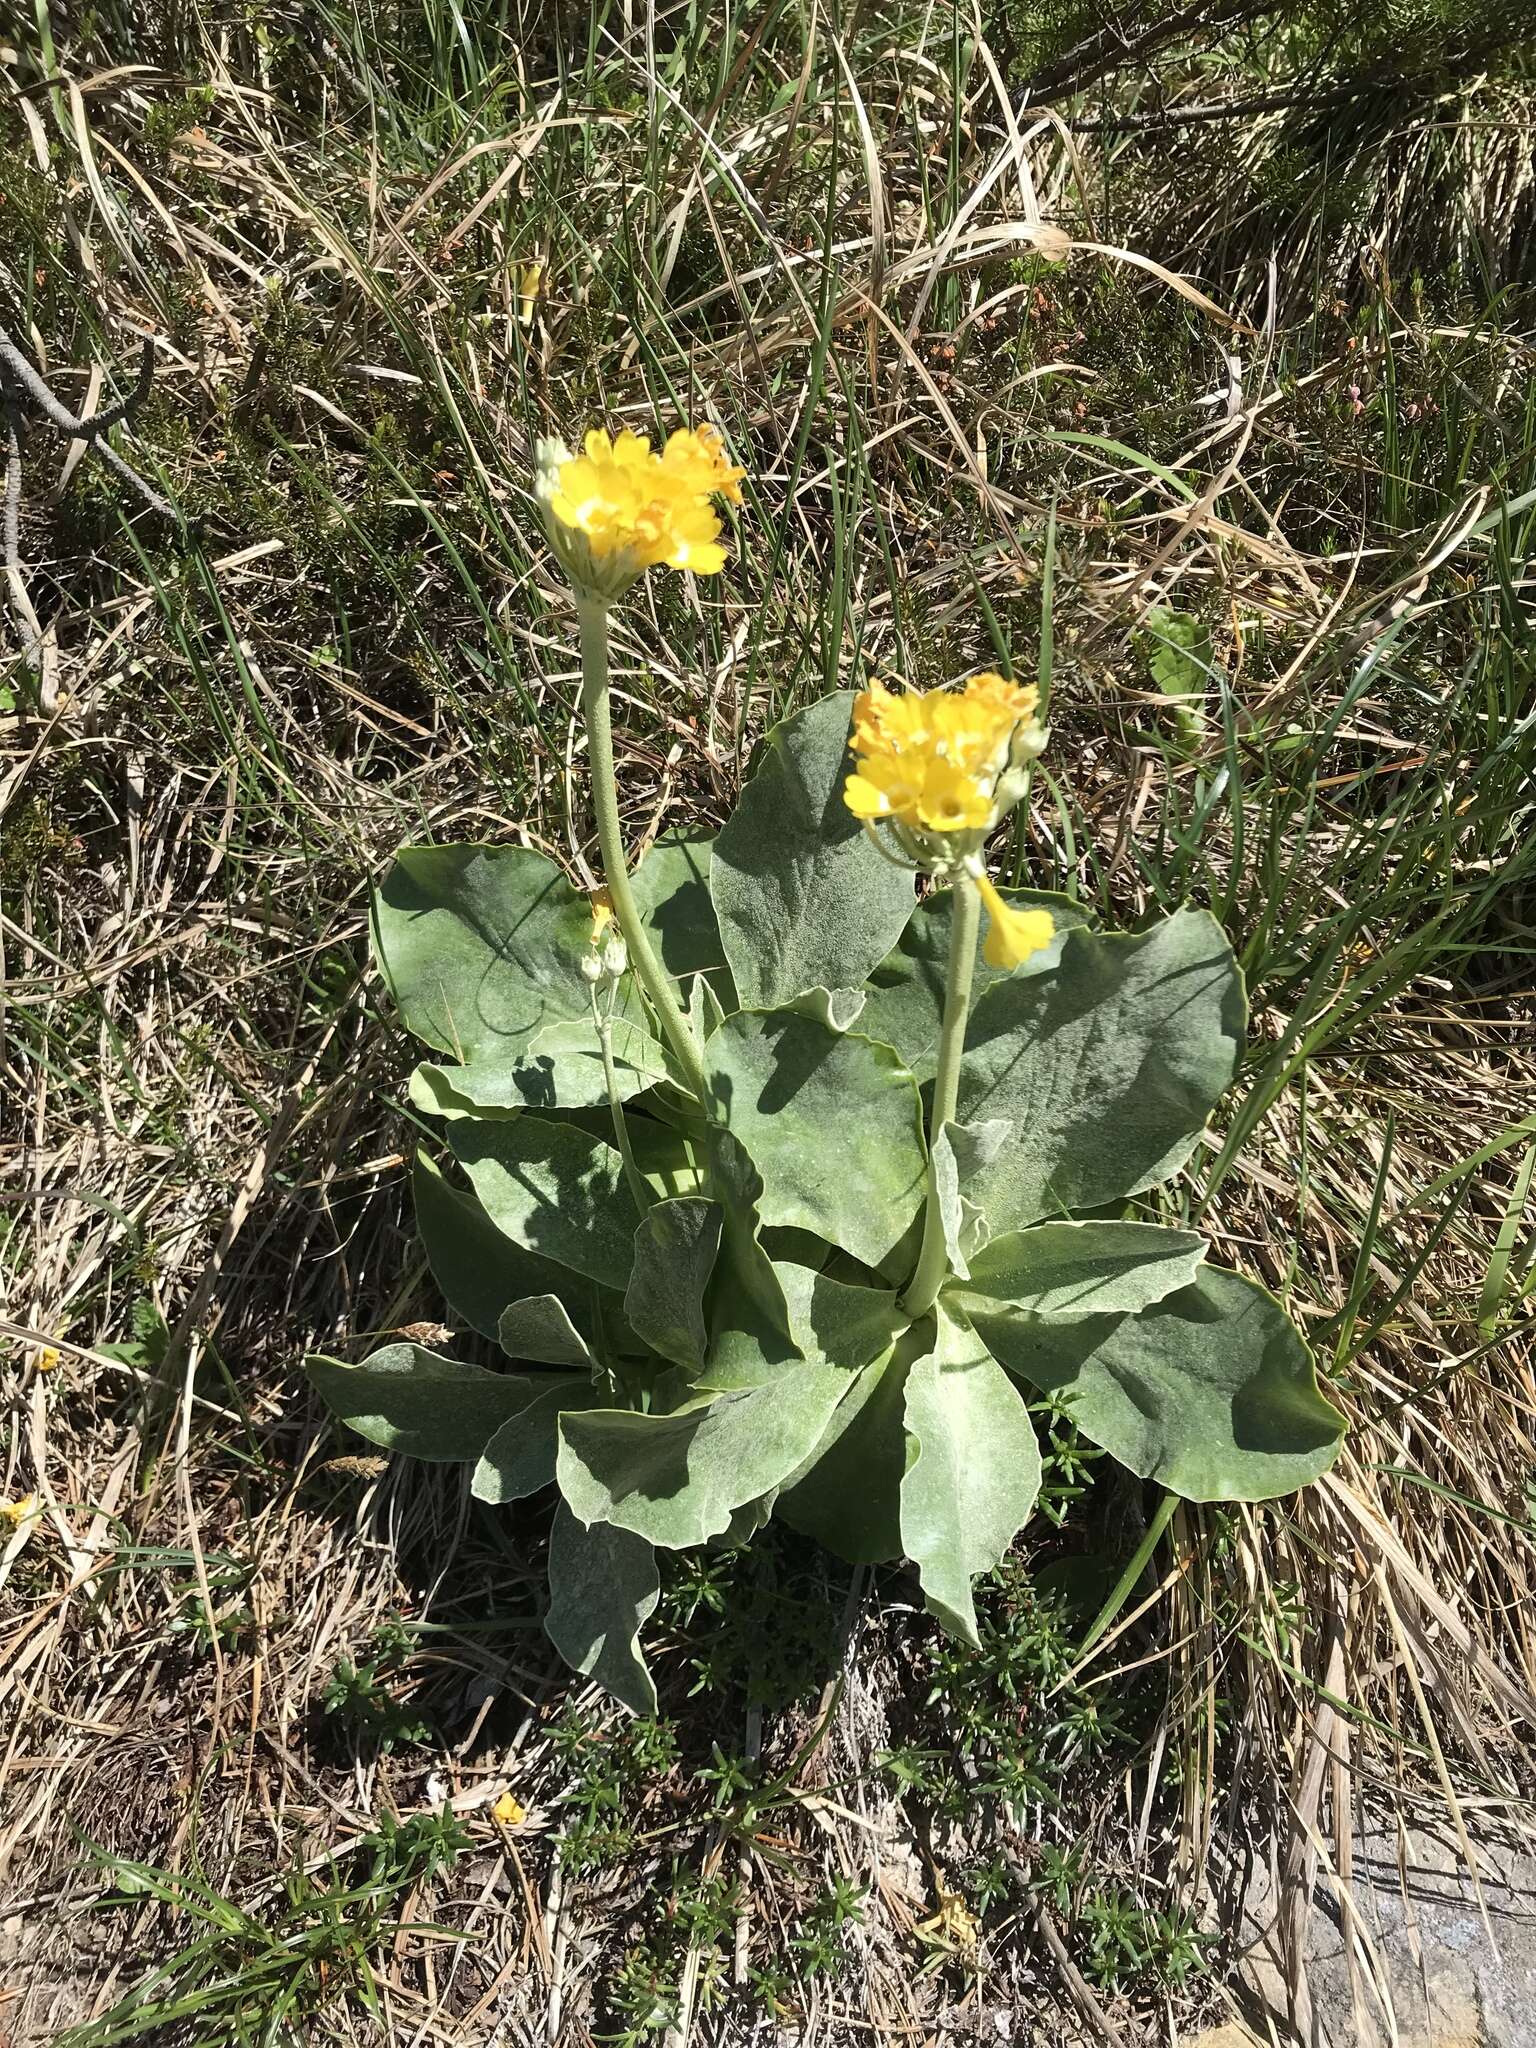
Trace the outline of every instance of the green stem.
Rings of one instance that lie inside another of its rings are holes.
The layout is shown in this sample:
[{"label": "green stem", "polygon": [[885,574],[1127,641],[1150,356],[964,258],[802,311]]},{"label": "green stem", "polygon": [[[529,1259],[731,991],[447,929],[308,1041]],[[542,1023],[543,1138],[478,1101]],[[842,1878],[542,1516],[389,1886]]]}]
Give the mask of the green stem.
[{"label": "green stem", "polygon": [[1179,1495],[1165,1493],[1136,1550],[1086,1634],[1076,1654],[1079,1663],[1105,1634],[1134,1590],[1152,1554],[1168,1527],[1179,1503]]},{"label": "green stem", "polygon": [[605,1080],[617,1145],[622,1159],[626,1180],[638,1211],[643,1217],[650,1205],[650,1190],[636,1164],[627,1127],[627,1121],[619,1091],[613,1052],[612,1013],[601,1011],[595,989],[593,995],[593,1011],[598,1033]]},{"label": "green stem", "polygon": [[674,1052],[688,1088],[702,1106],[708,1102],[708,1083],[697,1047],[670,983],[651,946],[631,889],[619,816],[612,741],[608,678],[608,606],[594,600],[578,600],[582,673],[582,705],[587,737],[592,797],[604,878],[634,971]]},{"label": "green stem", "polygon": [[929,1127],[930,1170],[922,1244],[918,1263],[902,1305],[915,1320],[929,1311],[948,1272],[947,1246],[932,1164],[932,1153],[945,1123],[955,1120],[964,1047],[971,998],[980,915],[980,897],[972,878],[962,874],[954,884],[950,941],[938,1063]]}]

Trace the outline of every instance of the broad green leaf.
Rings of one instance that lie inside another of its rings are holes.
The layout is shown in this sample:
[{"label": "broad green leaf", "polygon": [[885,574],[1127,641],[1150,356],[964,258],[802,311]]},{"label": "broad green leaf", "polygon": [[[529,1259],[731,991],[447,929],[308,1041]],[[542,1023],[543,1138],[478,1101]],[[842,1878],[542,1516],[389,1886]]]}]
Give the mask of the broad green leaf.
[{"label": "broad green leaf", "polygon": [[939,1308],[934,1349],[914,1363],[906,1378],[904,1416],[910,1447],[900,1491],[900,1530],[903,1550],[915,1563],[927,1606],[952,1632],[979,1648],[971,1582],[980,1573],[996,1567],[1032,1511],[1040,1487],[1041,1463],[1035,1434],[1023,1398],[972,1331]]},{"label": "broad green leaf", "polygon": [[972,1012],[958,1102],[961,1121],[1011,1117],[1019,1134],[969,1189],[997,1236],[1057,1213],[1087,1210],[1141,1190],[1171,1175],[1189,1155],[1211,1109],[1231,1081],[1243,1036],[1245,1012],[1242,979],[1226,937],[1209,912],[1184,908],[1140,935],[1103,936],[1080,928],[1069,932],[1055,974],[994,981]]},{"label": "broad green leaf", "polygon": [[[600,1041],[591,1016],[581,1020],[547,1025],[534,1032],[516,1055],[505,1051],[486,1054],[467,1065],[420,1065],[412,1075],[410,1093],[417,1106],[446,1118],[514,1112],[524,1109],[608,1107],[609,1099]],[[671,1076],[663,1048],[644,1028],[622,1016],[613,1020],[613,1060],[620,1099],[625,1101]]]},{"label": "broad green leaf", "polygon": [[779,1005],[810,989],[857,990],[895,942],[913,911],[913,880],[881,855],[842,800],[848,767],[847,744],[853,697],[835,692],[770,731],[758,766],[715,844],[710,884],[725,952],[744,1006]]},{"label": "broad green leaf", "polygon": [[992,1240],[975,1256],[967,1285],[953,1290],[968,1315],[970,1301],[990,1307],[1009,1306],[1037,1314],[1072,1315],[1138,1312],[1191,1283],[1206,1253],[1206,1242],[1199,1234],[1136,1221],[1106,1220],[1079,1223],[1049,1222]]},{"label": "broad green leaf", "polygon": [[1014,1127],[1008,1120],[1000,1119],[973,1126],[946,1122],[932,1145],[929,1164],[933,1194],[937,1200],[950,1270],[962,1280],[969,1276],[968,1262],[987,1240],[987,1223],[981,1209],[963,1191],[1013,1136]]},{"label": "broad green leaf", "polygon": [[655,1714],[657,1702],[654,1684],[639,1649],[639,1630],[658,1604],[659,1577],[651,1545],[610,1524],[588,1528],[557,1503],[549,1544],[550,1603],[545,1622],[546,1633],[565,1662],[580,1674],[593,1678],[636,1714]]},{"label": "broad green leaf", "polygon": [[[922,1083],[934,1078],[942,1016],[954,893],[946,887],[931,894],[918,907],[893,950],[872,972],[858,1027],[861,1034],[892,1046]],[[1030,890],[1004,889],[999,892],[1008,903],[1020,909],[1048,909],[1059,929],[1051,944],[1011,974],[989,966],[977,952],[973,1001],[997,982],[1028,980],[1053,972],[1060,960],[1066,930],[1088,922],[1088,913],[1065,896]]]},{"label": "broad green leaf", "polygon": [[723,1214],[722,1235],[708,1310],[710,1337],[707,1378],[716,1387],[755,1386],[798,1361],[781,1279],[760,1239],[758,1215],[763,1188],[762,1178],[739,1142],[727,1131],[715,1128],[708,1139],[708,1185]]},{"label": "broad green leaf", "polygon": [[782,1287],[791,1345],[763,1347],[760,1342],[746,1342],[746,1332],[733,1344],[717,1344],[697,1385],[699,1392],[717,1392],[760,1385],[804,1361],[833,1366],[853,1374],[886,1353],[910,1322],[893,1291],[841,1281],[791,1261],[774,1261],[774,1271]]},{"label": "broad green leaf", "polygon": [[594,1407],[605,1397],[586,1374],[543,1374],[533,1381],[536,1396],[523,1408],[510,1416],[485,1443],[472,1476],[471,1489],[476,1498],[495,1506],[526,1498],[555,1481],[559,1418],[563,1412]]},{"label": "broad green leaf", "polygon": [[721,1236],[722,1210],[718,1203],[694,1195],[657,1203],[643,1216],[634,1235],[633,1266],[625,1297],[625,1312],[633,1329],[662,1356],[690,1368],[702,1367],[709,1342],[703,1300],[715,1263]]},{"label": "broad green leaf", "polygon": [[513,1242],[618,1290],[628,1284],[638,1217],[617,1150],[574,1125],[525,1114],[514,1119],[489,1121],[462,1119],[448,1123],[449,1142],[492,1222]]},{"label": "broad green leaf", "polygon": [[863,990],[831,989],[817,987],[802,992],[779,1007],[810,1018],[832,1031],[840,1033],[849,1031],[859,1019],[866,1001]]},{"label": "broad green leaf", "polygon": [[[626,1112],[627,1134],[638,1169],[659,1200],[700,1191],[700,1177],[686,1131],[677,1123],[660,1121],[645,1112],[647,1106],[631,1105]],[[606,1103],[601,1108],[561,1111],[557,1120],[571,1124],[608,1144],[614,1141],[612,1110]]]},{"label": "broad green leaf", "polygon": [[455,1086],[455,1080],[469,1071],[456,1065],[422,1062],[414,1068],[409,1078],[407,1092],[410,1103],[424,1114],[449,1119],[465,1116],[511,1116],[521,1113],[522,1103],[514,1108],[491,1108],[482,1106]]},{"label": "broad green leaf", "polygon": [[526,1408],[542,1390],[543,1382],[524,1375],[503,1374],[439,1356],[411,1342],[386,1346],[357,1365],[315,1354],[305,1358],[305,1371],[334,1413],[361,1435],[387,1449],[435,1462],[476,1460],[488,1440],[508,1418]]},{"label": "broad green leaf", "polygon": [[873,1266],[899,1242],[921,1204],[926,1179],[920,1105],[913,1078],[888,1047],[845,1034],[790,1011],[748,1012],[729,1017],[707,1044],[704,1056],[718,1115],[751,1157],[765,1184],[760,1209],[764,1225],[807,1228]]},{"label": "broad green leaf", "polygon": [[525,848],[472,846],[410,846],[402,849],[377,892],[373,908],[374,946],[384,978],[410,1032],[462,1064],[507,1063],[523,1051],[530,1036],[545,1025],[588,1017],[590,997],[579,966],[588,944],[591,917],[586,900],[544,856]]},{"label": "broad green leaf", "polygon": [[777,1494],[774,1490],[734,1511],[727,1527],[720,1535],[710,1540],[710,1549],[725,1550],[745,1544],[771,1520]]},{"label": "broad green leaf", "polygon": [[789,1311],[790,1329],[804,1358],[853,1372],[861,1369],[886,1353],[910,1321],[893,1291],[844,1283],[821,1272],[790,1263],[776,1265]]},{"label": "broad green leaf", "polygon": [[1203,1266],[1191,1284],[1136,1315],[1034,1316],[970,1301],[966,1312],[995,1359],[1045,1391],[1069,1394],[1074,1425],[1132,1471],[1192,1501],[1257,1500],[1283,1495],[1313,1480],[1333,1462],[1345,1424],[1319,1391],[1311,1354],[1275,1299],[1255,1283],[1231,1271]]},{"label": "broad green leaf", "polygon": [[498,1339],[503,1350],[513,1359],[552,1365],[592,1368],[595,1362],[585,1339],[575,1326],[562,1301],[551,1292],[514,1301],[504,1309],[499,1320]]},{"label": "broad green leaf", "polygon": [[819,1273],[835,1255],[833,1248],[813,1232],[795,1229],[772,1229],[761,1232],[761,1241],[777,1267],[789,1264],[802,1266]]},{"label": "broad green leaf", "polygon": [[713,839],[706,834],[663,836],[648,850],[631,876],[631,887],[642,918],[668,975],[681,981],[707,971],[715,994],[728,1009],[736,1006],[710,890]]},{"label": "broad green leaf", "polygon": [[903,1555],[899,1515],[900,1491],[908,1451],[904,1422],[904,1390],[912,1346],[898,1346],[896,1350],[861,1370],[801,1466],[786,1479],[775,1508],[779,1518],[851,1563],[882,1563]]},{"label": "broad green leaf", "polygon": [[[688,1021],[693,1040],[701,1051],[708,1039],[724,1020],[727,1011],[705,975],[694,976],[689,990]],[[736,1007],[733,999],[731,1009]]]},{"label": "broad green leaf", "polygon": [[1206,723],[1205,704],[1213,678],[1213,653],[1210,629],[1201,620],[1167,606],[1153,606],[1147,611],[1138,640],[1150,674],[1164,695],[1173,700],[1175,723],[1181,741],[1188,747],[1200,743]]},{"label": "broad green leaf", "polygon": [[848,1386],[850,1376],[834,1367],[806,1363],[758,1387],[726,1393],[705,1404],[667,1415],[607,1409],[561,1416],[557,1471],[561,1493],[574,1514],[588,1524],[610,1521],[663,1548],[692,1547],[727,1529],[735,1510],[777,1486],[807,1455]]},{"label": "broad green leaf", "polygon": [[452,1187],[426,1153],[418,1152],[413,1173],[413,1188],[418,1229],[435,1279],[448,1304],[473,1328],[491,1339],[497,1339],[501,1315],[510,1302],[532,1295],[559,1292],[581,1324],[580,1297],[583,1284],[556,1262],[507,1239],[473,1194]]}]

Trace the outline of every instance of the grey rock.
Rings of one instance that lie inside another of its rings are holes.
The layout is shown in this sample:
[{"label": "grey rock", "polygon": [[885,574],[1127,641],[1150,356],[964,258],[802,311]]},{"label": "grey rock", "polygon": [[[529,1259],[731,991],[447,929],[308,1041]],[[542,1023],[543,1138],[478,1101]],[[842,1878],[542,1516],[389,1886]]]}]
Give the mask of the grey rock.
[{"label": "grey rock", "polygon": [[1302,1921],[1306,1990],[1296,2010],[1281,1955],[1274,1889],[1267,1877],[1251,1888],[1246,1901],[1243,1988],[1255,2021],[1271,2015],[1310,2048],[1536,2048],[1536,1855],[1514,1841],[1477,1840],[1478,1880],[1474,1883],[1454,1837],[1414,1830],[1400,1841],[1394,1830],[1376,1827],[1356,1835],[1348,1900],[1325,1872],[1320,1874]]}]

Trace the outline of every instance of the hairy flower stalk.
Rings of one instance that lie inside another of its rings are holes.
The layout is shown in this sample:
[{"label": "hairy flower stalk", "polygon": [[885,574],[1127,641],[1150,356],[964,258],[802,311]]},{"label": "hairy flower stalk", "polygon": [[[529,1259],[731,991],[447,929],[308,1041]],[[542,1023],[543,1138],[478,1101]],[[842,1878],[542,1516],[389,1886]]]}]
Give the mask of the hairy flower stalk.
[{"label": "hairy flower stalk", "polygon": [[956,879],[937,1072],[929,1126],[929,1182],[924,1215],[924,1228],[918,1263],[901,1304],[915,1320],[931,1309],[948,1271],[948,1256],[940,1204],[934,1177],[933,1149],[946,1123],[954,1121],[971,997],[981,905],[977,885],[967,873]]},{"label": "hairy flower stalk", "polygon": [[1049,736],[1037,720],[1038,692],[989,672],[973,678],[961,691],[893,693],[877,680],[856,699],[851,742],[857,766],[845,783],[844,800],[883,852],[882,831],[895,847],[891,856],[949,883],[955,892],[937,1077],[929,1126],[930,1179],[921,1252],[902,1305],[916,1318],[930,1310],[947,1271],[947,1251],[932,1158],[943,1127],[955,1117],[981,913],[988,917],[983,957],[995,970],[1012,971],[1050,943],[1055,931],[1050,913],[1040,910],[1019,911],[1007,904],[987,875],[982,854],[986,838],[1027,790],[1029,770]]},{"label": "hairy flower stalk", "polygon": [[740,504],[743,470],[729,463],[718,431],[707,425],[673,432],[658,455],[643,437],[626,430],[614,437],[599,429],[588,433],[579,456],[558,440],[539,442],[536,491],[553,549],[570,578],[577,600],[582,666],[582,700],[601,862],[610,900],[631,963],[691,1093],[702,1103],[708,1088],[700,1054],[675,993],[644,930],[630,885],[618,809],[608,685],[608,618],[610,609],[650,567],[662,565],[716,574],[726,561],[715,497]]},{"label": "hairy flower stalk", "polygon": [[624,974],[628,971],[628,950],[616,920],[610,892],[605,886],[590,893],[592,920],[588,952],[581,962],[582,973],[589,986],[594,1024],[597,1031],[606,1089],[617,1143],[627,1183],[638,1211],[643,1215],[650,1204],[650,1193],[635,1160],[617,1074],[613,1048],[613,1009]]},{"label": "hairy flower stalk", "polygon": [[701,1104],[707,1099],[708,1087],[700,1053],[669,980],[652,947],[631,888],[619,814],[612,740],[608,678],[608,603],[578,597],[582,675],[582,707],[587,736],[592,796],[602,869],[615,916],[627,947],[629,961],[665,1035],[690,1092]]}]

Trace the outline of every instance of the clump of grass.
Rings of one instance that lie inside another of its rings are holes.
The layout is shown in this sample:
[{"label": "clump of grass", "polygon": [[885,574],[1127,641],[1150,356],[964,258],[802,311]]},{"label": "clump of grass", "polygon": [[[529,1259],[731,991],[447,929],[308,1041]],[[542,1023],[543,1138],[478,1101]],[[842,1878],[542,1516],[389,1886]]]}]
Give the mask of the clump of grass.
[{"label": "clump of grass", "polygon": [[377,2023],[385,2016],[377,1974],[385,1943],[406,1933],[452,1940],[446,1930],[402,1920],[402,1912],[423,1886],[449,1869],[471,1844],[450,1814],[396,1821],[387,1816],[345,1855],[286,1873],[258,1911],[241,1907],[201,1876],[103,1855],[96,1860],[109,1885],[98,1910],[118,1917],[156,1907],[172,1934],[172,1953],[100,2019],[59,2036],[59,2048],[112,2048],[131,2041],[195,2041],[209,2048],[241,2048],[253,2040],[297,2045],[333,2023],[353,2003]]}]

